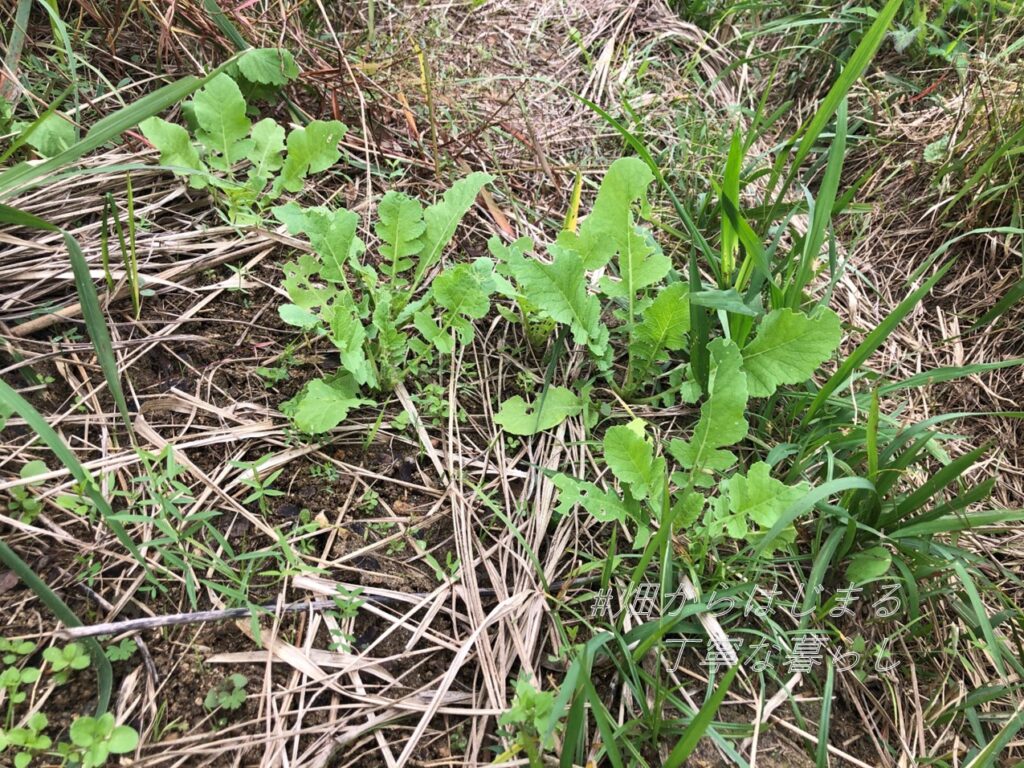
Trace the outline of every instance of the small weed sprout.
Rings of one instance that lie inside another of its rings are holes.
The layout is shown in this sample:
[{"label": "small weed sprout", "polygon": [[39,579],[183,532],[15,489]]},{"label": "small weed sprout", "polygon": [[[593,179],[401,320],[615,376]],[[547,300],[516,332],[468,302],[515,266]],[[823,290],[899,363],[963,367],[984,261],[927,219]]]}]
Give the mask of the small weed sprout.
[{"label": "small weed sprout", "polygon": [[248,678],[238,673],[234,673],[208,691],[203,704],[210,712],[222,709],[233,711],[242,707],[246,698],[246,687],[248,683]]},{"label": "small weed sprout", "polygon": [[91,663],[90,656],[84,646],[78,643],[73,642],[61,648],[55,646],[47,648],[43,651],[43,659],[48,663],[53,674],[52,678],[55,683],[62,684],[67,682],[72,671],[78,671],[88,668]]},{"label": "small weed sprout", "polygon": [[85,716],[77,718],[71,725],[69,734],[72,743],[58,745],[58,750],[70,762],[80,764],[81,768],[97,768],[104,765],[111,754],[125,754],[133,751],[139,743],[139,735],[131,726],[117,725],[113,714],[108,712],[98,717]]}]

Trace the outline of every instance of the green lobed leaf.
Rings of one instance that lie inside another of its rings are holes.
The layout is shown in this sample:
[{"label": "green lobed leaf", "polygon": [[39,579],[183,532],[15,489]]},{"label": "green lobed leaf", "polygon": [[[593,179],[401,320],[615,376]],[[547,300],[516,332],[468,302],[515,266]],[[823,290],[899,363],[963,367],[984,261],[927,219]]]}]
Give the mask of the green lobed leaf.
[{"label": "green lobed leaf", "polygon": [[499,411],[494,417],[494,422],[503,428],[508,433],[518,435],[531,435],[555,427],[567,418],[577,415],[582,411],[583,404],[580,397],[565,387],[556,386],[547,389],[532,403],[528,403],[521,397],[517,395],[503,402]]},{"label": "green lobed leaf", "polygon": [[438,304],[453,313],[461,314],[474,319],[484,318],[490,308],[491,285],[487,284],[488,275],[471,264],[462,263],[447,269],[436,277],[432,283],[433,297]]},{"label": "green lobed leaf", "polygon": [[[757,462],[751,466],[746,476],[737,473],[723,482],[723,492],[727,500],[728,511],[736,521],[742,521],[743,532],[739,533],[726,522],[726,527],[733,538],[748,538],[747,523],[752,520],[761,530],[770,530],[778,521],[786,510],[807,492],[808,485],[802,482],[794,486],[788,486],[770,475],[771,468],[766,462]],[[794,541],[795,531],[791,528],[779,537],[784,541]]]},{"label": "green lobed leaf", "polygon": [[711,363],[707,398],[701,407],[701,415],[690,441],[675,439],[669,443],[669,451],[683,468],[694,470],[694,480],[697,485],[706,485],[710,483],[709,470],[721,471],[729,467],[735,460],[733,453],[719,449],[737,443],[746,436],[748,429],[745,412],[748,395],[747,379],[742,370],[742,357],[737,346],[731,340],[717,339],[708,345]]},{"label": "green lobed leaf", "polygon": [[604,266],[617,253],[626,253],[632,247],[630,242],[636,235],[631,205],[639,201],[646,205],[647,190],[654,178],[650,168],[639,158],[628,157],[616,160],[610,167],[603,180],[591,212],[581,223],[578,237],[565,234],[563,242],[572,245],[583,257],[585,268],[589,270]]},{"label": "green lobed leaf", "polygon": [[298,429],[308,434],[317,434],[325,432],[340,424],[347,416],[350,410],[365,405],[372,404],[372,401],[357,396],[358,386],[350,377],[341,377],[330,381],[323,379],[315,379],[309,382],[298,395],[282,405],[282,411],[292,419]]},{"label": "green lobed leaf", "polygon": [[[180,174],[183,169],[206,170],[186,129],[159,117],[151,117],[139,123],[139,127],[146,139],[152,143],[160,152],[160,163]],[[206,177],[200,174],[191,174],[188,182],[193,188],[200,189],[207,187]]]},{"label": "green lobed leaf", "polygon": [[604,437],[603,446],[605,460],[612,472],[620,482],[627,486],[634,499],[641,500],[656,495],[660,490],[665,478],[666,465],[663,457],[654,458],[654,446],[645,433],[645,423],[639,419],[635,419],[627,425],[614,426],[608,429]]},{"label": "green lobed leaf", "polygon": [[588,293],[586,287],[586,273],[580,256],[571,251],[559,250],[551,264],[527,257],[510,258],[507,265],[525,297],[544,315],[555,321],[570,326],[575,343],[588,346],[596,356],[604,355],[608,340],[608,328],[601,323],[601,306],[597,297]]},{"label": "green lobed leaf", "polygon": [[481,189],[494,178],[490,174],[475,172],[456,182],[444,194],[441,200],[429,206],[423,212],[425,228],[420,238],[420,258],[415,271],[414,283],[418,283],[427,270],[439,261],[444,248],[449,244],[459,223],[472,206]]},{"label": "green lobed leaf", "polygon": [[653,357],[662,350],[677,351],[686,348],[686,335],[690,328],[690,312],[688,296],[688,284],[678,281],[662,289],[642,314],[642,320],[637,325],[634,331],[634,341],[649,350],[647,357]]},{"label": "green lobed leaf", "polygon": [[346,281],[344,268],[350,256],[360,245],[355,233],[360,219],[356,214],[345,209],[332,210],[322,207],[304,208],[293,202],[271,208],[276,217],[285,224],[289,232],[294,235],[305,234],[322,261],[321,277],[328,281],[342,283]]},{"label": "green lobed leaf", "polygon": [[593,517],[600,522],[625,521],[628,514],[625,506],[616,493],[602,490],[594,484],[572,478],[564,474],[558,474],[552,477],[552,482],[559,490],[559,504],[556,511],[560,514],[570,514],[576,506],[581,506]]},{"label": "green lobed leaf", "polygon": [[297,77],[299,73],[299,69],[291,52],[282,48],[247,49],[237,60],[237,67],[249,81],[266,85],[283,85]]},{"label": "green lobed leaf", "polygon": [[382,240],[380,251],[381,255],[390,265],[390,273],[393,279],[400,273],[407,270],[413,266],[413,261],[409,257],[417,254],[425,247],[421,238],[426,227],[423,217],[424,213],[422,205],[416,200],[393,189],[385,194],[378,205],[378,221],[375,226],[376,233]]},{"label": "green lobed leaf", "polygon": [[667,275],[671,267],[671,261],[661,250],[647,232],[635,229],[624,238],[618,260],[619,280],[613,280],[605,276],[601,281],[601,290],[610,297],[632,298],[640,290],[656,283]]},{"label": "green lobed leaf", "polygon": [[196,132],[198,140],[210,150],[217,153],[219,157],[208,156],[207,161],[212,167],[226,171],[249,152],[252,142],[246,139],[251,129],[251,123],[246,114],[246,103],[235,81],[223,72],[211,80],[193,96],[193,106],[195,117],[199,127]]},{"label": "green lobed leaf", "polygon": [[298,192],[302,190],[304,180],[308,174],[323,172],[337,162],[341,155],[338,144],[347,131],[347,127],[339,121],[313,121],[306,126],[293,129],[287,138],[287,156],[278,183],[288,192]]},{"label": "green lobed leaf", "polygon": [[276,121],[270,118],[266,118],[253,125],[251,132],[252,145],[247,156],[252,165],[249,171],[249,179],[256,182],[256,186],[261,190],[270,178],[271,174],[281,169],[283,162],[283,154],[285,147],[285,131]]},{"label": "green lobed leaf", "polygon": [[768,397],[781,385],[801,383],[809,379],[823,362],[835,351],[841,340],[841,328],[838,314],[827,308],[821,308],[812,316],[785,308],[771,311],[760,323],[755,337],[743,350],[743,367],[747,374],[750,397]]},{"label": "green lobed leaf", "polygon": [[367,360],[363,346],[366,339],[366,333],[358,310],[350,294],[344,293],[336,297],[334,304],[327,312],[331,340],[339,352],[342,367],[349,372],[358,384],[369,384],[374,387],[376,382],[372,367]]}]

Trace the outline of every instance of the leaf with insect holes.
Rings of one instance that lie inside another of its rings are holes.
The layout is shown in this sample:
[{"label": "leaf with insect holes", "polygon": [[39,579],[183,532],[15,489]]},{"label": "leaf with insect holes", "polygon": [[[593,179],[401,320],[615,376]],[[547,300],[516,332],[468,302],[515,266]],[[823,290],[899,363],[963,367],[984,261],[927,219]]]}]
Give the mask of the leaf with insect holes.
[{"label": "leaf with insect holes", "polygon": [[279,316],[286,324],[298,327],[304,330],[310,330],[318,325],[320,320],[318,315],[310,310],[295,304],[283,304],[278,309]]},{"label": "leaf with insect holes", "polygon": [[293,129],[287,138],[287,157],[277,184],[290,192],[300,192],[307,174],[323,172],[331,167],[341,156],[338,144],[348,130],[340,121],[324,121],[314,120],[306,126]]},{"label": "leaf with insect holes", "polygon": [[299,70],[294,58],[290,51],[280,48],[247,49],[237,60],[237,67],[248,81],[265,85],[284,85],[298,76]]},{"label": "leaf with insect holes", "polygon": [[[709,527],[713,535],[720,535],[723,529],[733,538],[755,540],[750,531],[750,522],[758,527],[754,530],[769,531],[788,509],[808,492],[808,485],[802,482],[790,487],[770,475],[771,468],[766,462],[757,462],[751,466],[746,475],[735,474],[722,483],[722,494],[720,498],[728,501],[717,503],[715,518]],[[776,541],[782,543],[795,541],[795,529],[791,526],[780,534]]]},{"label": "leaf with insect holes", "polygon": [[570,514],[576,506],[581,506],[593,517],[600,522],[625,521],[629,513],[618,495],[610,491],[604,491],[592,483],[579,480],[560,473],[552,477],[552,482],[559,490],[559,503],[556,511],[563,515]]},{"label": "leaf with insect holes", "polygon": [[333,288],[315,285],[314,280],[319,274],[322,267],[321,263],[311,254],[304,254],[296,260],[285,264],[282,268],[285,276],[282,284],[293,304],[308,310],[313,310],[326,303],[335,292]]},{"label": "leaf with insect holes", "polygon": [[512,256],[506,264],[526,299],[543,315],[556,322],[568,325],[577,344],[588,346],[597,357],[603,355],[607,347],[608,329],[601,321],[601,306],[597,297],[588,293],[586,287],[586,274],[581,258],[571,251],[559,250],[551,264],[520,256]]},{"label": "leaf with insect holes", "polygon": [[427,207],[423,212],[424,230],[419,239],[420,245],[420,258],[416,266],[414,282],[418,283],[421,277],[440,260],[441,254],[453,237],[458,225],[472,206],[482,188],[494,178],[490,174],[475,172],[456,182],[443,195],[441,200]]},{"label": "leaf with insect holes", "polygon": [[373,401],[358,396],[358,385],[351,376],[345,375],[328,379],[313,379],[292,399],[282,404],[282,412],[290,418],[298,429],[308,434],[319,434],[334,428],[346,418],[350,410],[365,405],[372,405]]},{"label": "leaf with insect holes", "polygon": [[669,443],[669,451],[684,469],[693,469],[695,485],[706,486],[711,484],[711,470],[723,471],[735,462],[735,457],[731,452],[720,449],[738,442],[746,436],[748,429],[745,413],[748,396],[747,380],[742,370],[742,355],[732,340],[716,339],[708,345],[711,361],[707,398],[701,407],[701,414],[690,441],[674,439]]},{"label": "leaf with insect holes", "polygon": [[253,142],[247,139],[252,124],[246,114],[246,103],[236,83],[227,75],[222,73],[216,76],[193,96],[193,109],[199,128],[196,133],[199,141],[216,155],[207,155],[207,163],[218,170],[227,171],[251,150]]},{"label": "leaf with insect holes", "polygon": [[251,136],[253,145],[247,157],[252,164],[249,171],[249,178],[258,190],[262,190],[273,173],[279,170],[283,164],[283,154],[285,147],[285,131],[274,119],[267,118],[258,122],[252,127]]},{"label": "leaf with insect holes", "polygon": [[494,417],[494,422],[503,428],[508,433],[518,435],[532,435],[553,428],[568,418],[579,414],[582,410],[583,404],[580,397],[565,387],[555,386],[540,393],[533,403],[528,403],[518,395],[510,398],[503,402],[499,411]]},{"label": "leaf with insect holes", "polygon": [[772,311],[759,324],[755,338],[743,350],[743,366],[748,379],[750,397],[767,397],[774,393],[777,387],[784,384],[797,384],[808,380],[822,363],[835,351],[841,340],[841,328],[838,314],[827,308],[821,308],[812,316],[785,308]]},{"label": "leaf with insect holes", "polygon": [[[564,231],[559,237],[559,243],[576,251],[582,256],[585,269],[592,270],[604,266],[616,253],[627,254],[627,261],[635,263],[644,247],[644,238],[637,234],[632,211],[633,204],[640,202],[643,208],[647,207],[647,190],[654,178],[648,165],[638,158],[620,158],[611,165],[602,182],[590,214],[581,222],[578,235]],[[660,255],[656,262],[659,270],[666,259]]]},{"label": "leaf with insect holes", "polygon": [[389,266],[388,270],[393,281],[398,274],[412,268],[414,261],[408,257],[418,254],[424,247],[421,237],[425,229],[423,206],[416,200],[399,192],[391,190],[385,194],[378,205],[378,221],[375,227],[376,234],[381,238],[380,253]]},{"label": "leaf with insect holes", "polygon": [[654,445],[645,432],[645,422],[639,419],[635,419],[627,425],[614,426],[608,429],[604,437],[603,445],[605,461],[617,479],[628,488],[632,496],[639,501],[659,494],[665,479],[666,463],[663,457],[654,458]]},{"label": "leaf with insect holes", "polygon": [[[157,117],[150,117],[140,123],[139,126],[143,134],[160,152],[160,164],[174,168],[176,173],[182,173],[181,169],[192,169],[204,172],[205,167],[185,128]],[[207,179],[202,174],[189,174],[189,185],[197,190],[207,187]]]}]

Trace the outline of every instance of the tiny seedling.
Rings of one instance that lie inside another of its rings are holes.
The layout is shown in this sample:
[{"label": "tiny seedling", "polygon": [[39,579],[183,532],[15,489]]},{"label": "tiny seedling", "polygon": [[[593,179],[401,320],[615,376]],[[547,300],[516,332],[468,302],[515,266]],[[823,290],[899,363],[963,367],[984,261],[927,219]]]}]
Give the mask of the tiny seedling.
[{"label": "tiny seedling", "polygon": [[510,758],[521,752],[525,753],[531,768],[539,768],[544,765],[542,753],[554,747],[554,736],[547,733],[547,722],[554,708],[555,694],[549,691],[545,692],[538,691],[525,676],[521,676],[516,684],[516,691],[511,708],[500,717],[499,724],[512,740],[512,745],[496,762]]},{"label": "tiny seedling", "polygon": [[241,708],[246,698],[246,687],[248,683],[248,678],[238,673],[234,673],[208,691],[204,701],[204,706],[212,712],[221,709],[234,711]]},{"label": "tiny seedling", "polygon": [[77,718],[70,727],[71,744],[60,744],[57,749],[71,762],[80,764],[81,768],[97,768],[104,765],[111,754],[125,754],[133,751],[139,743],[139,737],[134,728],[124,725],[117,725],[113,714],[108,712],[98,717],[85,716]]},{"label": "tiny seedling", "polygon": [[113,662],[125,661],[132,657],[137,651],[138,647],[134,640],[130,638],[125,638],[120,643],[111,645],[105,649],[105,653],[108,659]]},{"label": "tiny seedling", "polygon": [[90,666],[91,660],[87,650],[83,645],[73,642],[61,648],[54,646],[47,648],[43,651],[43,658],[50,666],[53,676],[53,681],[58,684],[67,683],[71,672],[85,669]]},{"label": "tiny seedling", "polygon": [[52,745],[52,740],[43,732],[49,723],[45,714],[37,711],[27,718],[24,726],[5,730],[0,727],[0,755],[9,749],[13,751],[12,765],[16,768],[27,768],[31,763],[33,758],[49,749]]},{"label": "tiny seedling", "polygon": [[284,495],[283,491],[270,488],[283,472],[285,468],[278,469],[265,477],[261,476],[260,467],[272,458],[268,455],[251,462],[239,461],[232,461],[230,465],[245,471],[240,480],[242,484],[251,489],[251,493],[243,499],[243,503],[247,504],[255,502],[263,514],[270,513],[268,499]]},{"label": "tiny seedling", "polygon": [[[29,524],[33,523],[42,509],[42,502],[34,496],[30,489],[38,487],[41,483],[37,481],[31,481],[23,485],[15,486],[9,489],[10,498],[8,502],[8,509],[22,521]],[[25,464],[18,475],[24,480],[40,475],[48,471],[47,466],[42,461],[34,460]]]}]

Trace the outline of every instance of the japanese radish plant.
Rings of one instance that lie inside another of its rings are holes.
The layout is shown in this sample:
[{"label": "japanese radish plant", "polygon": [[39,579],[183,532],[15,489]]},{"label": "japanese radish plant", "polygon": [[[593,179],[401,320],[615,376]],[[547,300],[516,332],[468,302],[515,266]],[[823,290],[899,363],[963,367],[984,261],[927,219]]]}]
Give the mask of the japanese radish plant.
[{"label": "japanese radish plant", "polygon": [[379,202],[374,230],[380,242],[372,254],[357,234],[359,217],[348,209],[305,208],[291,202],[272,209],[291,234],[308,238],[313,250],[284,266],[284,287],[291,301],[278,308],[283,321],[302,330],[328,339],[338,352],[341,364],[336,374],[311,380],[282,409],[302,431],[313,434],[327,431],[341,422],[352,408],[373,402],[366,395],[386,393],[410,377],[430,369],[440,355],[452,354],[456,344],[468,344],[474,336],[473,322],[489,314],[493,293],[512,294],[511,286],[496,270],[494,261],[484,257],[445,268],[428,280],[461,221],[490,176],[476,172],[458,181],[436,202],[427,206],[401,192],[388,191]]},{"label": "japanese radish plant", "polygon": [[253,49],[242,54],[231,69],[215,76],[181,106],[188,128],[154,116],[139,123],[143,134],[160,152],[160,163],[187,179],[190,187],[197,189],[211,189],[225,200],[229,221],[239,225],[259,223],[261,212],[284,193],[301,191],[308,175],[324,171],[336,163],[341,155],[337,146],[347,130],[342,122],[316,120],[288,131],[271,117],[252,123],[246,93],[251,98],[269,88],[279,87],[298,75],[298,69],[291,54],[283,49]]}]

